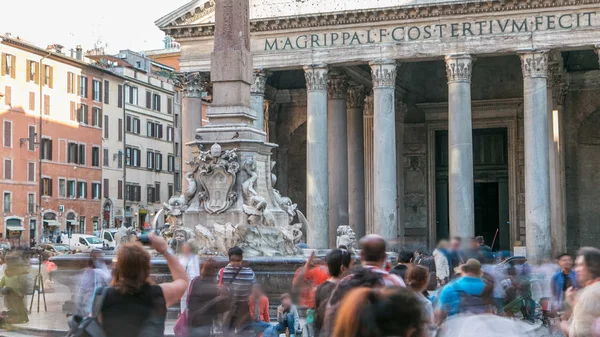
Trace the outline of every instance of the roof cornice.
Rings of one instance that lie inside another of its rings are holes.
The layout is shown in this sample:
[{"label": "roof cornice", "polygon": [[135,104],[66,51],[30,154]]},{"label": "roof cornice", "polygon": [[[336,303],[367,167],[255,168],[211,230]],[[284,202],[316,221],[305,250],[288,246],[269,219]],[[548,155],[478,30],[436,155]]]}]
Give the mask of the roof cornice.
[{"label": "roof cornice", "polygon": [[[600,4],[600,0],[483,0],[479,2],[459,3],[446,3],[415,5],[382,8],[311,14],[283,17],[254,19],[250,21],[250,32],[262,32],[317,27],[366,23],[385,21],[410,20],[426,18],[434,18],[458,15],[480,14],[559,7],[595,4]],[[204,23],[206,24],[171,25],[160,28],[167,34],[175,38],[184,38],[210,36],[214,36],[214,23]],[[184,22],[181,17],[177,22]]]}]

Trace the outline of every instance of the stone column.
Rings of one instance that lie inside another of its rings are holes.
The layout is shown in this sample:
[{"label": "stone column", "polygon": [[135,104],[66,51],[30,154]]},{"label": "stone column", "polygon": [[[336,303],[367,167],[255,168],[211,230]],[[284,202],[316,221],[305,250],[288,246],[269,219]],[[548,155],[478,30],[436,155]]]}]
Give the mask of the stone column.
[{"label": "stone column", "polygon": [[307,200],[307,214],[309,226],[307,242],[310,248],[329,248],[329,228],[328,173],[328,140],[327,95],[328,70],[326,65],[312,65],[304,67],[305,73],[307,93],[307,176],[306,180],[307,188],[306,196]]},{"label": "stone column", "polygon": [[[194,153],[197,153],[198,149],[196,146],[191,147],[184,145],[196,140],[196,130],[202,126],[202,94],[208,81],[208,73],[192,72],[180,73],[175,77],[175,85],[182,89],[183,94],[182,103],[181,121],[182,147],[182,158],[186,160],[193,157]],[[181,174],[181,183],[182,191],[186,191],[188,183],[185,178],[185,174]],[[186,169],[185,164],[183,169]]]},{"label": "stone column", "polygon": [[253,75],[254,82],[251,86],[251,103],[252,107],[256,112],[256,119],[254,122],[254,127],[262,131],[265,131],[265,121],[264,117],[265,113],[264,100],[267,77],[271,74],[263,70],[256,70]]},{"label": "stone column", "polygon": [[372,74],[374,103],[373,152],[374,176],[374,223],[375,233],[384,237],[391,248],[397,246],[398,235],[397,220],[397,182],[396,159],[395,112],[395,103],[396,65],[395,60],[377,60],[370,63]]},{"label": "stone column", "polygon": [[330,247],[334,247],[337,234],[337,227],[341,225],[348,225],[348,163],[347,112],[346,97],[348,84],[346,77],[337,73],[329,73],[327,93],[328,91],[327,113],[328,119],[327,123],[328,145],[329,217],[329,243]]},{"label": "stone column", "polygon": [[375,233],[374,222],[374,202],[373,197],[374,191],[373,184],[374,186],[373,153],[373,95],[371,94],[365,97],[363,112],[364,118],[363,116],[364,125],[363,123],[364,143],[364,165],[365,177],[364,181],[365,187],[365,230],[366,234],[370,234]]},{"label": "stone column", "polygon": [[396,105],[395,109],[396,117],[396,145],[397,151],[396,155],[397,173],[397,194],[398,196],[397,201],[398,217],[397,221],[398,225],[398,241],[400,245],[404,245],[405,241],[405,191],[404,170],[405,172],[404,163],[404,120],[408,111],[408,106],[401,99],[397,98],[395,103]]},{"label": "stone column", "polygon": [[549,182],[549,151],[547,139],[548,135],[548,114],[547,87],[548,53],[540,51],[531,51],[520,54],[524,81],[524,140],[525,162],[525,197],[526,219],[526,236],[527,258],[534,263],[551,258],[551,234],[550,211]]},{"label": "stone column", "polygon": [[446,57],[446,67],[449,93],[448,114],[448,140],[449,166],[448,170],[449,188],[449,218],[450,236],[459,236],[465,238],[474,236],[474,196],[473,163],[472,126],[471,101],[471,81],[472,59],[470,55],[464,54],[454,54]]},{"label": "stone column", "polygon": [[354,231],[357,237],[360,238],[366,234],[365,225],[365,189],[364,160],[364,149],[363,110],[365,98],[365,91],[363,86],[352,86],[348,88],[347,97],[347,136],[348,140],[347,144],[348,158],[348,215],[349,225]]}]

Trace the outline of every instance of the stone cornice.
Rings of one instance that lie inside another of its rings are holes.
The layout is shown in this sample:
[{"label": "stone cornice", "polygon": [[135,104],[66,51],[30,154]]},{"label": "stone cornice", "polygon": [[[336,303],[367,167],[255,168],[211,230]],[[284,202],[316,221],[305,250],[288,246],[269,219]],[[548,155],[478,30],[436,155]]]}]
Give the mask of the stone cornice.
[{"label": "stone cornice", "polygon": [[[265,18],[250,20],[250,26],[251,32],[260,32],[284,30],[329,26],[335,26],[386,21],[411,20],[426,18],[435,18],[459,15],[480,14],[530,10],[539,10],[545,8],[555,8],[565,6],[577,6],[593,4],[600,4],[600,0],[488,0],[484,1],[458,4],[454,3],[446,3],[414,5],[336,12],[310,14],[275,18]],[[209,36],[214,35],[214,23],[206,24],[186,25],[182,26],[172,25],[160,28],[166,33],[177,38]],[[179,18],[177,22],[184,19]]]}]

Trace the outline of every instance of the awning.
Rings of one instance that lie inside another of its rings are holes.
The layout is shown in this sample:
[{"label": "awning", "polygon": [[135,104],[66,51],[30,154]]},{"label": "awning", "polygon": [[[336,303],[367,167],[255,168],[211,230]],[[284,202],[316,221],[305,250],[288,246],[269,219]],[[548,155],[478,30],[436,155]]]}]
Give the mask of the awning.
[{"label": "awning", "polygon": [[67,220],[67,224],[72,226],[76,226],[77,224],[78,223],[74,220]]},{"label": "awning", "polygon": [[58,221],[54,220],[44,220],[44,225],[48,226],[49,227],[60,227],[60,223]]},{"label": "awning", "polygon": [[25,228],[21,225],[17,225],[19,226],[6,226],[7,231],[25,231]]}]

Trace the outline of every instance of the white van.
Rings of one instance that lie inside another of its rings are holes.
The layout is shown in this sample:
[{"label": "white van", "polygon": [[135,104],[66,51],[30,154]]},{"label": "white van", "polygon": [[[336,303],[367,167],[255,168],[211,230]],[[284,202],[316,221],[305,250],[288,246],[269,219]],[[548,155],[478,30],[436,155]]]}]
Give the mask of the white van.
[{"label": "white van", "polygon": [[112,248],[114,249],[116,246],[116,242],[115,238],[117,230],[115,229],[104,229],[99,233],[99,237],[107,247]]},{"label": "white van", "polygon": [[72,238],[71,236],[70,240],[67,234],[63,234],[61,238],[63,244],[69,245],[71,249],[77,249],[85,252],[90,251],[94,249],[103,249],[103,241],[99,238],[93,235],[79,234],[72,234]]}]

